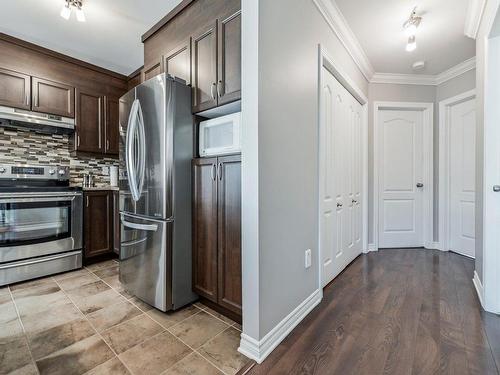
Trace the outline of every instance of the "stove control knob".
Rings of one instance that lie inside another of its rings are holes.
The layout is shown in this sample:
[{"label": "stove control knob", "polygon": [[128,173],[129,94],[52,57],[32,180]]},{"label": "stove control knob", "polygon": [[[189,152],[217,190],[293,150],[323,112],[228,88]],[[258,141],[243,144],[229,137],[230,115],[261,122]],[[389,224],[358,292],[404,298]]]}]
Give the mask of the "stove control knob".
[{"label": "stove control knob", "polygon": [[4,167],[0,167],[0,173],[2,173],[2,174],[6,172],[4,171],[6,171]]},{"label": "stove control knob", "polygon": [[61,176],[65,174],[66,173],[64,169],[60,169],[58,172],[59,175]]},{"label": "stove control knob", "polygon": [[50,175],[54,175],[55,171],[54,169],[50,169],[49,172]]}]

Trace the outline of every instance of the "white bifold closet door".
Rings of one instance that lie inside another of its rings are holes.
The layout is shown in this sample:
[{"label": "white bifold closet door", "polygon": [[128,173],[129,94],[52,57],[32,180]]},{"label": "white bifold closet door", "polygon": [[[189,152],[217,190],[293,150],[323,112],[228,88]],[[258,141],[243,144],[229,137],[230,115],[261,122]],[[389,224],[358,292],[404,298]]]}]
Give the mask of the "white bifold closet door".
[{"label": "white bifold closet door", "polygon": [[323,75],[322,92],[320,146],[320,241],[322,268],[322,281],[323,287],[332,280],[354,259],[362,252],[362,199],[361,188],[362,184],[362,142],[361,135],[362,113],[362,106],[336,79],[327,69],[323,68]]}]

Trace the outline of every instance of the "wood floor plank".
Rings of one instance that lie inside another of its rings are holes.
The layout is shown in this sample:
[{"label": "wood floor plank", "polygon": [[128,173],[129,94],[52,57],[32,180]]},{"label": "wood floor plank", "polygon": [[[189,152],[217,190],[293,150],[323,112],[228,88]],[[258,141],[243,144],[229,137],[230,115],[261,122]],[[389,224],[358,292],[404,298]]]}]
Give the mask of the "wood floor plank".
[{"label": "wood floor plank", "polygon": [[296,374],[355,375],[402,374],[422,375],[433,374],[454,374],[500,375],[497,368],[500,361],[500,317],[482,312],[472,283],[474,266],[473,261],[456,254],[424,249],[388,249],[360,256],[330,284],[324,289],[324,300],[296,328],[261,365],[254,366],[248,373],[253,375]]}]

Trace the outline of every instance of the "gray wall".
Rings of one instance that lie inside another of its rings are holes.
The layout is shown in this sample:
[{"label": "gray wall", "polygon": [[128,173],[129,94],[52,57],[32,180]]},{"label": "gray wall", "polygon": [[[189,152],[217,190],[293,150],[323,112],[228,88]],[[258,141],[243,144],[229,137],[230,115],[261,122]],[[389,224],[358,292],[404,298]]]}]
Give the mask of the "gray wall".
[{"label": "gray wall", "polygon": [[374,178],[373,173],[374,167],[373,163],[374,149],[374,134],[373,130],[374,122],[374,109],[373,102],[378,101],[419,102],[434,103],[434,174],[434,241],[438,241],[438,201],[439,189],[438,185],[439,147],[439,101],[452,97],[475,88],[475,69],[436,86],[422,85],[380,84],[369,84],[369,177],[368,181],[369,185],[369,243],[373,243],[373,226],[375,218],[373,216],[374,198]]},{"label": "gray wall", "polygon": [[[318,44],[321,43],[335,60],[367,95],[369,86],[349,55],[312,2],[299,0],[259,0],[259,107],[258,136],[259,158],[259,203],[260,339],[266,334],[318,288],[318,82]],[[304,250],[312,248],[312,267],[306,270],[304,266]]]}]

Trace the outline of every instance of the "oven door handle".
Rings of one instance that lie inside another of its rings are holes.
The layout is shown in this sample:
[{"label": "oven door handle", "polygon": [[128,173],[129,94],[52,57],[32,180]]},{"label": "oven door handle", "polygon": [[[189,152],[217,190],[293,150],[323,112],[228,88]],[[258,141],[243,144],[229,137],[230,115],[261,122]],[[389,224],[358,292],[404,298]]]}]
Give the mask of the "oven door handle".
[{"label": "oven door handle", "polygon": [[24,197],[15,197],[0,199],[0,204],[3,203],[23,203],[27,202],[31,203],[35,202],[52,202],[73,201],[76,197],[77,196],[59,197],[52,196],[54,197],[41,196],[37,197],[33,196],[29,196]]}]

